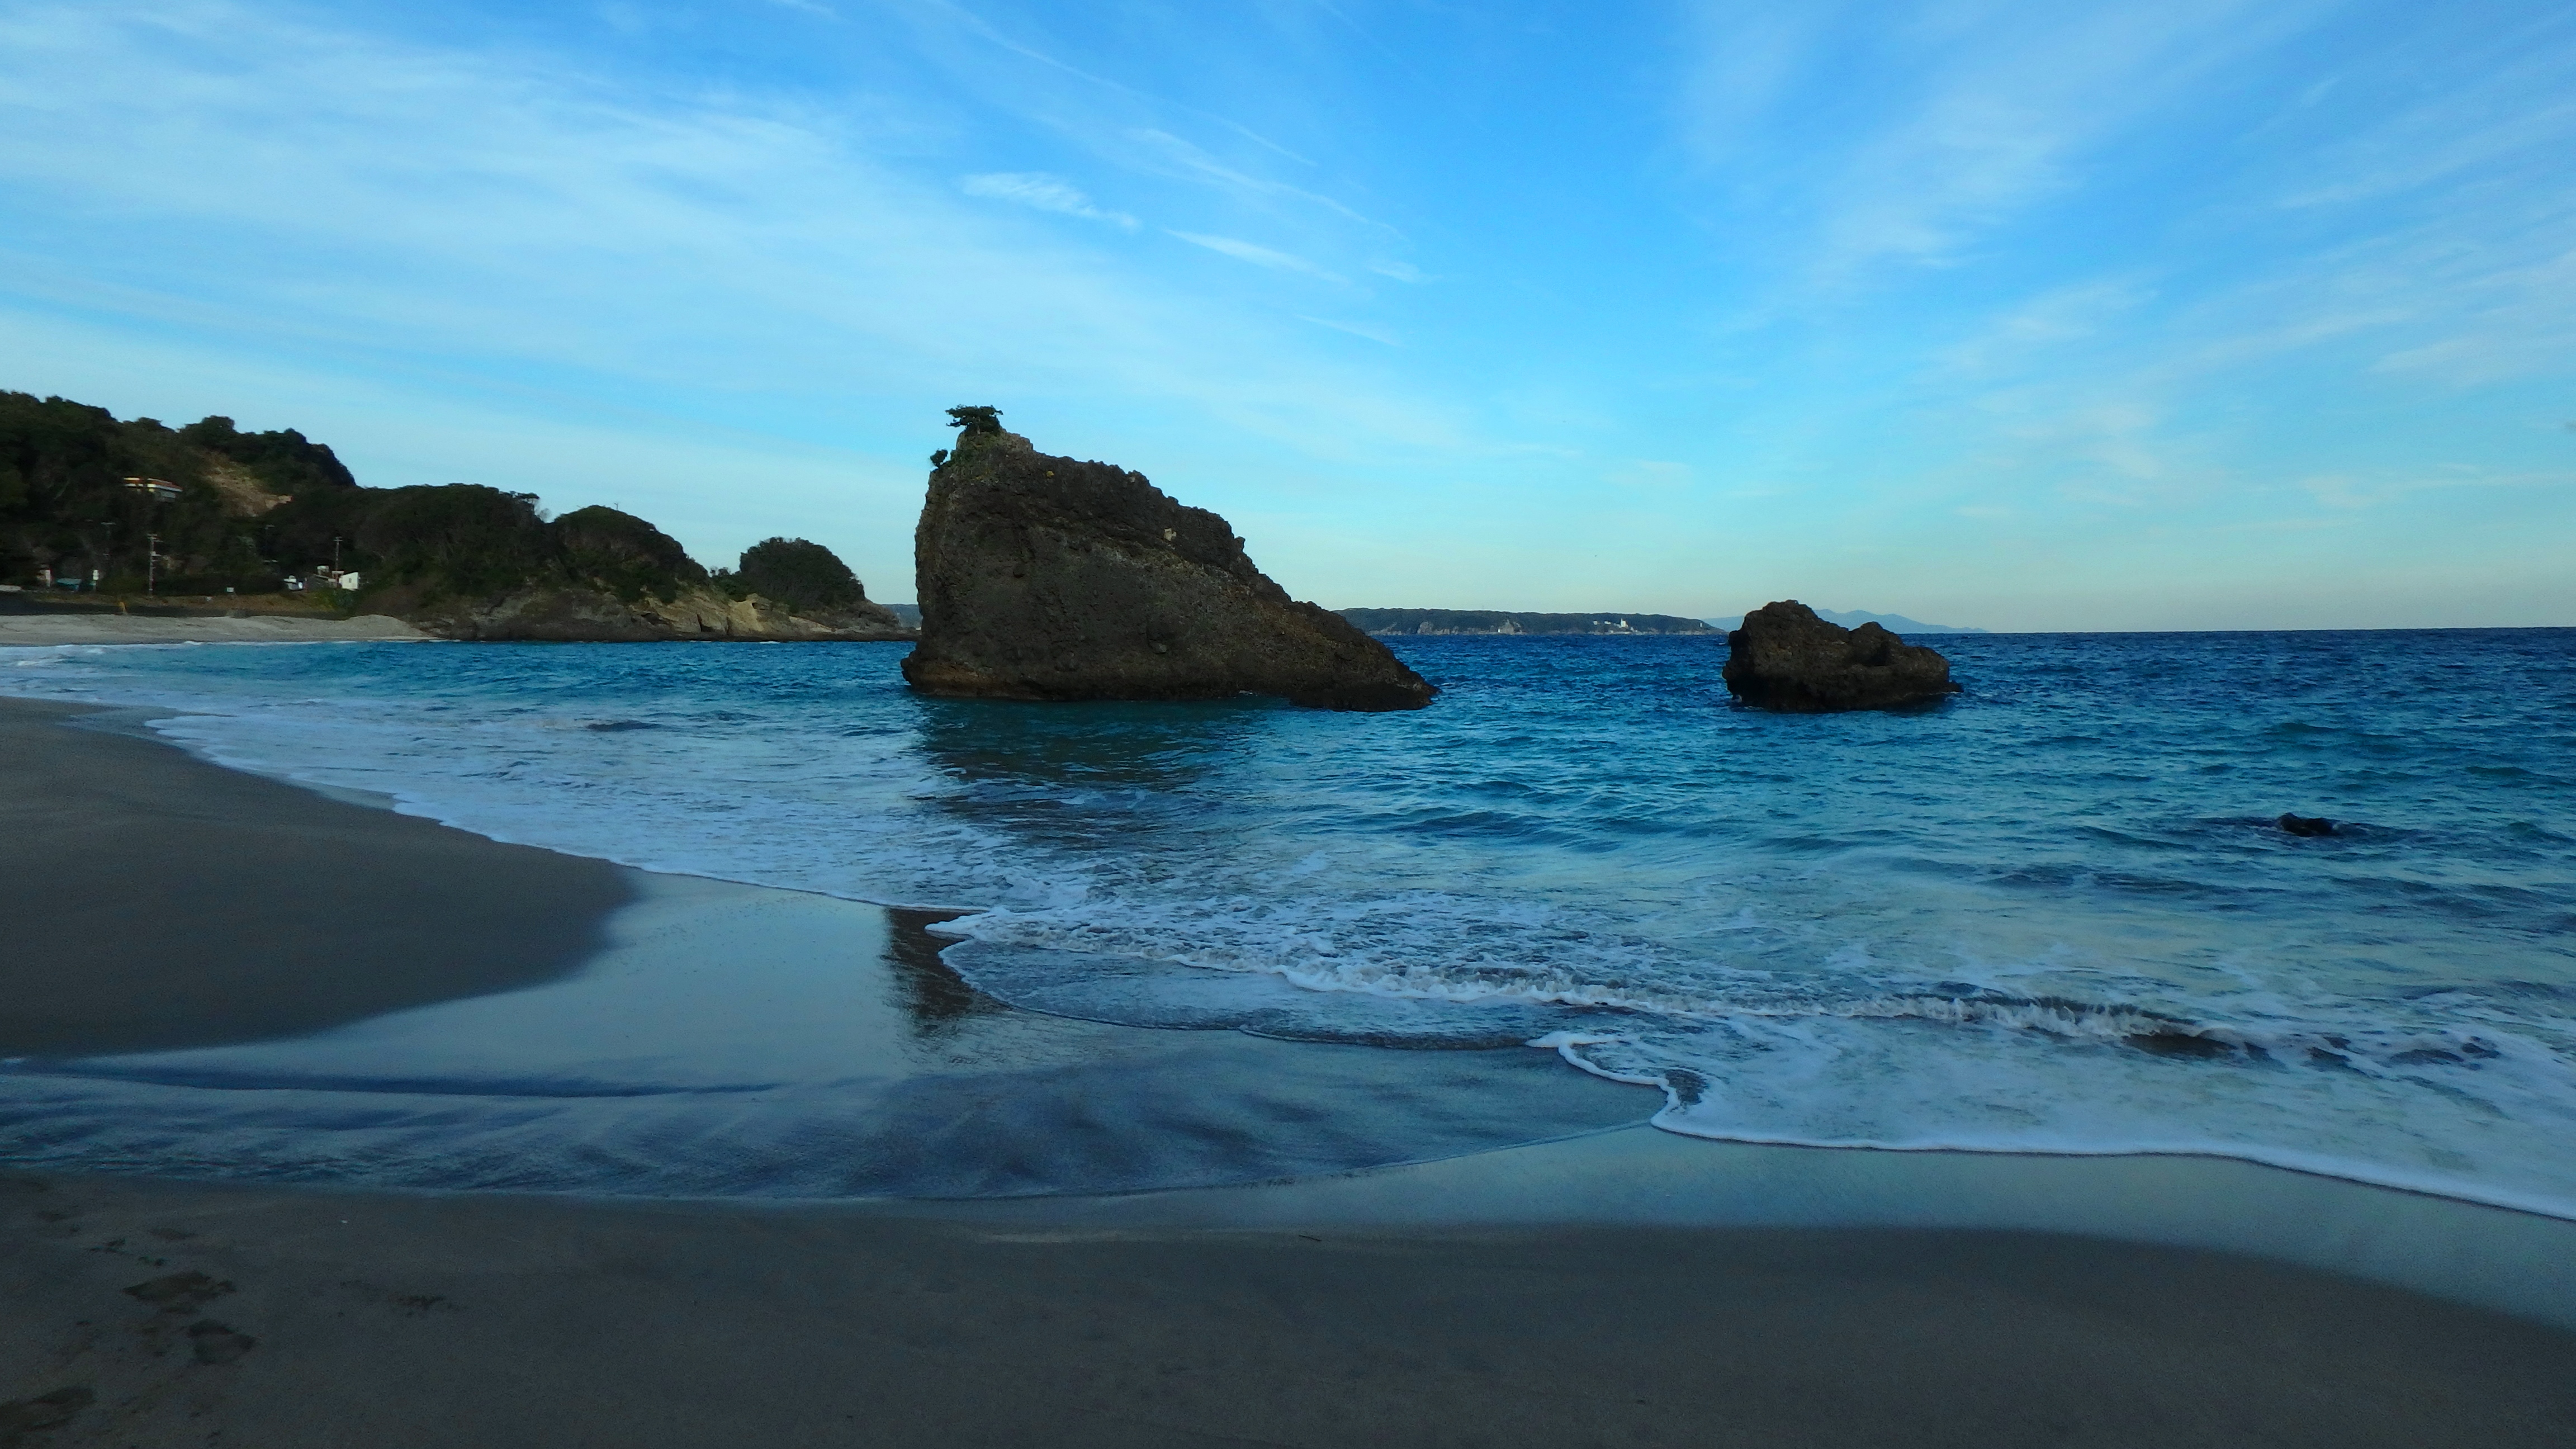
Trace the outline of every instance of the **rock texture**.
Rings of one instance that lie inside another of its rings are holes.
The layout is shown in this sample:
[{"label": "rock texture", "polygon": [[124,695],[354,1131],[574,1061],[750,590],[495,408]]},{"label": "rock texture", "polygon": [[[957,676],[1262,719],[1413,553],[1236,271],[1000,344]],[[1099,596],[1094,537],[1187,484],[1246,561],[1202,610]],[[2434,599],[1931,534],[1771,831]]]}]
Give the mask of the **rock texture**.
[{"label": "rock texture", "polygon": [[1730,653],[1722,675],[1731,693],[1749,705],[1787,712],[1826,712],[1893,707],[1938,698],[1959,690],[1950,680],[1948,660],[1932,649],[1909,644],[1873,621],[1848,630],[1819,618],[1812,609],[1795,601],[1774,602],[1744,617],[1743,625],[1729,634]]},{"label": "rock texture", "polygon": [[1338,615],[1290,597],[1255,567],[1225,519],[1166,497],[1139,472],[1040,453],[1022,436],[1004,431],[991,408],[957,408],[950,413],[962,431],[955,451],[937,453],[915,545],[922,641],[902,667],[913,687],[934,695],[1040,700],[1221,698],[1244,692],[1282,696],[1303,706],[1374,711],[1422,707],[1437,691],[1384,647]]},{"label": "rock texture", "polygon": [[822,618],[795,613],[759,595],[736,600],[708,586],[683,587],[669,600],[648,594],[630,603],[603,589],[565,586],[528,588],[490,599],[441,602],[410,611],[407,616],[418,628],[438,637],[480,641],[645,642],[676,640],[789,641],[820,640],[849,641],[907,639],[914,637],[888,610],[867,601],[842,609],[820,611]]}]

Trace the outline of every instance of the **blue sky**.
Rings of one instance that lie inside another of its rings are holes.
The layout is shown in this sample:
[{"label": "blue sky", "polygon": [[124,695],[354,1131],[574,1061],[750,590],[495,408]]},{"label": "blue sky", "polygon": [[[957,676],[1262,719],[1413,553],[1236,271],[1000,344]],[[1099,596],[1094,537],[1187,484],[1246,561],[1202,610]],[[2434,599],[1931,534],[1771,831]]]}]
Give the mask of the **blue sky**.
[{"label": "blue sky", "polygon": [[478,481],[645,514],[713,563],[773,532],[830,543],[883,599],[910,599],[910,529],[947,405],[991,402],[1044,450],[1116,461],[1229,518],[1274,578],[1323,604],[1737,612],[1776,597],[2003,629],[2576,624],[2576,11],[2560,3],[1643,3],[1624,6],[1386,0],[1051,4],[868,0],[422,5],[0,0],[0,384],[178,421],[213,412],[330,441],[370,484]]}]

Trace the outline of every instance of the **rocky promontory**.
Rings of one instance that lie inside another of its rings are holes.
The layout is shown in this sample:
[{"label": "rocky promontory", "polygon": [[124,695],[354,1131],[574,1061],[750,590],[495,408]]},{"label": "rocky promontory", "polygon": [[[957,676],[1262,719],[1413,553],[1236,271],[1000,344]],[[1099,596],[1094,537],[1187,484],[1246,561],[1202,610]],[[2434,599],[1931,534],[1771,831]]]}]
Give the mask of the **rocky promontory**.
[{"label": "rocky promontory", "polygon": [[707,585],[683,586],[667,598],[647,594],[630,602],[596,586],[558,585],[533,587],[490,598],[448,599],[412,608],[405,617],[418,628],[436,637],[476,641],[641,642],[684,640],[781,641],[849,641],[908,639],[914,636],[880,606],[831,612],[817,619],[758,595],[735,599]]},{"label": "rocky promontory", "polygon": [[370,606],[404,618],[431,635],[462,640],[578,642],[884,640],[913,637],[888,609],[867,600],[857,580],[827,548],[801,540],[769,539],[742,554],[740,570],[707,570],[647,520],[606,507],[587,507],[548,522],[526,497],[462,484],[438,488],[395,491],[363,518],[355,533],[379,580],[364,594]]},{"label": "rocky promontory", "polygon": [[937,453],[915,540],[922,642],[902,665],[908,682],[929,695],[1037,700],[1223,698],[1248,691],[1324,708],[1375,711],[1420,708],[1437,691],[1377,641],[1334,613],[1293,599],[1255,567],[1224,518],[1174,501],[1139,474],[1111,464],[1041,454],[1025,437],[1005,431],[992,407],[951,408],[957,447]]},{"label": "rocky promontory", "polygon": [[1894,707],[1939,698],[1959,691],[1950,678],[1948,661],[1933,649],[1909,644],[1873,621],[1849,630],[1819,618],[1812,609],[1795,601],[1774,602],[1745,616],[1741,627],[1729,633],[1730,653],[1722,675],[1731,694],[1748,705],[1785,712],[1827,712]]}]

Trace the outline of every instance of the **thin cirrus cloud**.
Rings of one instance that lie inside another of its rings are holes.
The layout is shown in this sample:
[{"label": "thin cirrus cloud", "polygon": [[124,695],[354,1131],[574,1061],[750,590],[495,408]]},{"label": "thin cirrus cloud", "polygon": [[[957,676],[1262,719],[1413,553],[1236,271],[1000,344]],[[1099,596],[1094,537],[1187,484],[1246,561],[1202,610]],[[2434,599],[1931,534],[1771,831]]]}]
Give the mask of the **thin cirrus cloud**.
[{"label": "thin cirrus cloud", "polygon": [[1370,324],[1299,314],[1301,320],[1391,347],[1402,346],[1401,339],[1390,329]]},{"label": "thin cirrus cloud", "polygon": [[1235,238],[1171,230],[1167,233],[1178,239],[1238,260],[1269,269],[1297,273],[1336,283],[1344,281],[1341,276],[1305,258]]},{"label": "thin cirrus cloud", "polygon": [[1106,223],[1131,232],[1141,225],[1133,215],[1097,207],[1084,192],[1061,179],[1044,173],[987,173],[963,177],[959,188],[970,196],[1000,200],[1037,210]]},{"label": "thin cirrus cloud", "polygon": [[[1687,76],[1678,113],[1690,153],[1739,205],[1784,222],[1797,277],[1839,291],[1888,266],[1951,266],[2040,205],[2086,191],[2097,154],[2142,130],[2165,128],[2229,68],[2252,65],[2333,8],[2330,0],[2185,0],[2158,6],[2056,4],[2022,0],[1973,7],[1928,0],[1860,10],[1780,3],[1698,8],[1700,57]],[[1829,91],[1869,98],[1850,106],[1820,106]]]}]

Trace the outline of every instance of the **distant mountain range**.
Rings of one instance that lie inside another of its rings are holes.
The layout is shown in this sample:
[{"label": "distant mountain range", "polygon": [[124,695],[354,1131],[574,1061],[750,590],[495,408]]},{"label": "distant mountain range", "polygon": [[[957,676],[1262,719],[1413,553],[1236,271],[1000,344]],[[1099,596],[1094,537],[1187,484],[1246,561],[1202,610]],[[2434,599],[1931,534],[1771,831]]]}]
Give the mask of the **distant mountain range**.
[{"label": "distant mountain range", "polygon": [[[1848,628],[1872,621],[1897,634],[1982,634],[1990,632],[1982,628],[1926,623],[1897,614],[1882,614],[1865,611],[1838,611],[1819,608],[1814,611],[1820,618]],[[1731,631],[1741,626],[1743,616],[1739,614],[1705,621],[1716,630]]]}]

